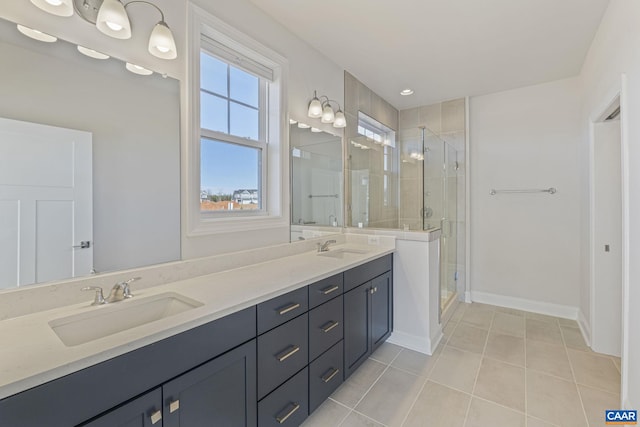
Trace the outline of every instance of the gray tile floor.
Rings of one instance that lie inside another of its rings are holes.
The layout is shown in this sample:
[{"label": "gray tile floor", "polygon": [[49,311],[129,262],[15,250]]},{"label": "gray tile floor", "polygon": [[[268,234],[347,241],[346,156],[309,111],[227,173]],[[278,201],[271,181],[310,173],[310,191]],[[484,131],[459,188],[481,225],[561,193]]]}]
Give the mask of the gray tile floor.
[{"label": "gray tile floor", "polygon": [[380,348],[304,423],[303,427],[360,426],[491,427],[604,426],[604,410],[619,408],[620,359],[592,352],[585,344],[575,321],[474,303],[459,305],[444,330],[445,336],[433,357],[387,343]]}]

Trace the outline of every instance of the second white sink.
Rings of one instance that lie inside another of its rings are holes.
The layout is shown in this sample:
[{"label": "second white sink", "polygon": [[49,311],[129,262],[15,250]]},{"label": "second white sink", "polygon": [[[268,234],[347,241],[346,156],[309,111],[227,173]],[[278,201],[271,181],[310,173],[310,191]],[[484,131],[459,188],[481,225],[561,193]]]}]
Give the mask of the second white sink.
[{"label": "second white sink", "polygon": [[318,253],[319,256],[321,256],[341,259],[350,256],[361,255],[369,252],[366,250],[350,248],[336,248],[338,249],[331,250],[331,249],[327,251]]},{"label": "second white sink", "polygon": [[182,312],[202,306],[202,303],[175,293],[164,293],[137,300],[133,299],[98,307],[94,310],[50,321],[49,325],[66,346],[74,346],[82,344],[126,330],[172,316]]}]

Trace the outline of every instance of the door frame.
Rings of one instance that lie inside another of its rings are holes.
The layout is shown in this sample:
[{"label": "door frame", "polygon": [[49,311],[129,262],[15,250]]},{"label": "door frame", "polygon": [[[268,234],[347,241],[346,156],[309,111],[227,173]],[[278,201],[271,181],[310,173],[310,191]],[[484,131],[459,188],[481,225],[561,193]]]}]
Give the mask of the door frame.
[{"label": "door frame", "polygon": [[621,111],[620,122],[621,144],[622,226],[622,316],[621,379],[621,403],[627,402],[628,396],[628,380],[626,374],[628,370],[629,326],[629,223],[629,198],[630,194],[629,181],[629,146],[627,78],[626,74],[622,74],[618,82],[607,92],[602,101],[589,117],[589,295],[590,299],[589,330],[589,345],[593,344],[591,334],[595,318],[595,258],[596,254],[595,241],[595,149],[595,127],[619,100]]}]

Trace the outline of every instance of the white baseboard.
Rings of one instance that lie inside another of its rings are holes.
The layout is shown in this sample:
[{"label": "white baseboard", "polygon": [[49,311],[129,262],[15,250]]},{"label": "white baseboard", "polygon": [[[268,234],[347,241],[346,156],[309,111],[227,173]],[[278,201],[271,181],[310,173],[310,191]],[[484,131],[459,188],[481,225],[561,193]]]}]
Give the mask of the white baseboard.
[{"label": "white baseboard", "polygon": [[464,294],[464,302],[467,303],[471,303],[472,301],[471,295],[471,291],[466,291]]},{"label": "white baseboard", "polygon": [[578,321],[578,315],[579,309],[576,307],[537,301],[527,299],[475,291],[471,291],[471,301],[498,306],[526,311],[574,320]]},{"label": "white baseboard", "polygon": [[578,310],[578,317],[577,322],[584,340],[587,346],[591,347],[591,331],[590,324],[587,320],[582,311],[583,310]]},{"label": "white baseboard", "polygon": [[419,352],[424,354],[431,355],[443,337],[442,333],[433,341],[426,337],[417,336],[397,331],[393,331],[387,342],[404,347],[405,348]]}]

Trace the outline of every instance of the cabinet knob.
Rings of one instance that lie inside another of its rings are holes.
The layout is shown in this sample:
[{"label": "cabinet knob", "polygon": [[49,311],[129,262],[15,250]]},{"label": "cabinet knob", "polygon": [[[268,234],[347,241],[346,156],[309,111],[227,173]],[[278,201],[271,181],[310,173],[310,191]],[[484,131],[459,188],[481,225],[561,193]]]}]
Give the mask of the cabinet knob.
[{"label": "cabinet knob", "polygon": [[163,411],[159,410],[151,414],[150,417],[151,424],[155,424],[159,422],[162,418],[162,412]]},{"label": "cabinet knob", "polygon": [[374,292],[374,288],[370,288],[369,291],[370,294],[373,294]]},{"label": "cabinet knob", "polygon": [[300,409],[300,404],[291,402],[289,405],[292,408],[289,410],[283,415],[280,414],[276,415],[276,419],[279,424],[282,424],[290,417],[299,409]]},{"label": "cabinet knob", "polygon": [[378,291],[377,287],[374,287],[373,289],[373,293],[376,293]]},{"label": "cabinet knob", "polygon": [[176,411],[180,408],[180,401],[178,400],[177,400],[170,402],[169,407],[170,414]]}]

